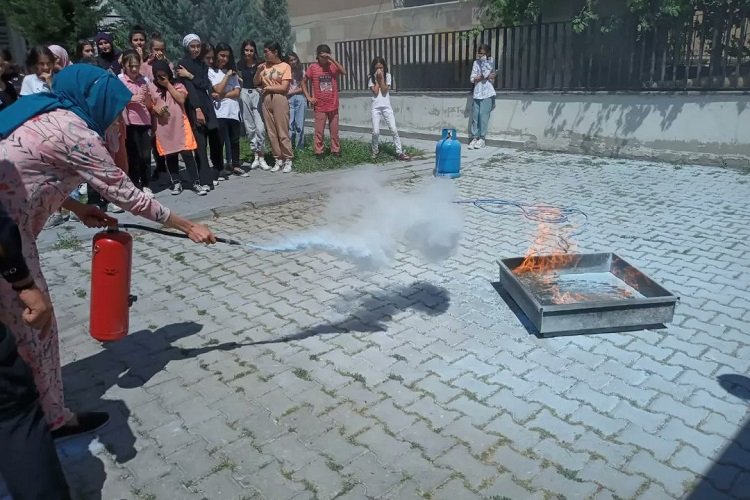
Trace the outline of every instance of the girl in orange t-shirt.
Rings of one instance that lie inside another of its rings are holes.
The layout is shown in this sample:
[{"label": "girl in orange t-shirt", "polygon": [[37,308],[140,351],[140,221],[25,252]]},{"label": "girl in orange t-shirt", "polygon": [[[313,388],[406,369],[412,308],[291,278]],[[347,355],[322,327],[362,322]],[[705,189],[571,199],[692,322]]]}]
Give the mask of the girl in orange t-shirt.
[{"label": "girl in orange t-shirt", "polygon": [[264,51],[265,63],[259,67],[254,80],[256,86],[261,87],[263,96],[263,115],[267,130],[267,136],[271,146],[275,162],[270,171],[275,172],[280,170],[285,173],[291,172],[293,167],[292,163],[293,155],[291,141],[289,135],[289,119],[290,113],[287,95],[292,78],[291,67],[281,60],[281,47],[276,41],[265,44]]}]

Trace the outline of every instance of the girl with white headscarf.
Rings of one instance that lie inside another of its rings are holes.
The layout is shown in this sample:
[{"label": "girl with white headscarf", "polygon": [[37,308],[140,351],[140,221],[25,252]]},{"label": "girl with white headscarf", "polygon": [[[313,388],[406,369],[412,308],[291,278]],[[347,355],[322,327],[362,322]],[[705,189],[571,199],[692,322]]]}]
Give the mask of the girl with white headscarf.
[{"label": "girl with white headscarf", "polygon": [[213,88],[208,75],[208,67],[203,60],[202,48],[200,36],[190,33],[183,38],[183,46],[185,50],[185,56],[176,63],[175,71],[188,92],[188,99],[185,104],[185,110],[198,146],[195,155],[199,171],[200,182],[204,188],[212,189],[218,185],[218,172],[223,166],[221,161],[212,170],[208,161],[207,146],[210,139],[214,143],[221,144],[218,134],[218,123],[211,98]]}]

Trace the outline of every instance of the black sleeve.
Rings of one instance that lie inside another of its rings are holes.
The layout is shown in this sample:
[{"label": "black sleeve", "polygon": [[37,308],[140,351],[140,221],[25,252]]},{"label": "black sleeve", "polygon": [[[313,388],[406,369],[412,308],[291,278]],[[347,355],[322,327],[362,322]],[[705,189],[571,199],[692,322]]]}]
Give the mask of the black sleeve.
[{"label": "black sleeve", "polygon": [[0,273],[7,281],[12,283],[24,280],[29,277],[29,271],[23,256],[21,235],[16,224],[7,213],[0,202]]},{"label": "black sleeve", "polygon": [[[187,109],[192,123],[194,121],[194,117],[191,112],[196,109],[202,109],[203,101],[201,97],[201,91],[196,86],[194,82],[197,77],[192,80],[185,78],[178,78],[178,81],[184,85],[188,93]],[[182,66],[189,70],[188,66],[190,66],[189,62],[181,59],[175,66],[175,70],[178,66]]]},{"label": "black sleeve", "polygon": [[191,81],[196,88],[200,90],[205,91],[210,93],[214,89],[208,76],[208,68],[204,66],[201,66],[201,72],[193,76],[195,77]]}]

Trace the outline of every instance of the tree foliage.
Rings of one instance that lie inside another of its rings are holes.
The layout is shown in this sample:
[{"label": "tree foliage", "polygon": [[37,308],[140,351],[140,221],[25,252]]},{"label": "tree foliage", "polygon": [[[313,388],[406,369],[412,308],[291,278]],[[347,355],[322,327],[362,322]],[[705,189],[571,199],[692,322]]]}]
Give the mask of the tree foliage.
[{"label": "tree foliage", "polygon": [[288,13],[288,7],[287,0],[263,0],[263,12],[266,23],[266,37],[261,41],[274,41],[279,42],[285,52],[293,50],[294,40]]},{"label": "tree foliage", "polygon": [[148,33],[157,32],[161,33],[167,44],[168,53],[172,59],[183,55],[181,40],[187,33],[197,33],[204,41],[229,43],[234,49],[238,58],[241,42],[245,39],[254,39],[259,45],[268,40],[277,40],[286,48],[291,46],[292,38],[286,0],[197,0],[112,0],[111,5],[123,20],[115,29],[118,33],[117,40],[127,40],[126,34],[132,25],[141,25]]},{"label": "tree foliage", "polygon": [[[710,26],[717,18],[728,18],[729,13],[750,6],[750,0],[621,0],[637,23],[639,31],[647,31],[664,24],[671,25],[692,23],[695,12],[699,11],[703,12],[705,25]],[[511,26],[534,21],[544,10],[545,2],[558,2],[566,0],[480,0],[487,21],[491,23]],[[582,31],[594,20],[606,21],[609,16],[603,12],[598,0],[583,0],[581,9],[572,20],[575,31]]]},{"label": "tree foliage", "polygon": [[89,37],[95,33],[98,25],[106,10],[101,7],[99,0],[47,0],[43,1],[15,0],[0,0],[0,7],[7,18],[9,23],[15,30],[24,35],[31,44],[58,44],[73,49],[78,39]]}]

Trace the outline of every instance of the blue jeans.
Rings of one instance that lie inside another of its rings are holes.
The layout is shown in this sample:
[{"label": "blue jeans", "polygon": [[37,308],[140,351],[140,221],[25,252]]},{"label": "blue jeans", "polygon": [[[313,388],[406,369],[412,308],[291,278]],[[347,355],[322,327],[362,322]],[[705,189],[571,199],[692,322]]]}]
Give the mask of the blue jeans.
[{"label": "blue jeans", "polygon": [[297,94],[290,97],[289,98],[290,113],[289,136],[295,149],[300,149],[304,147],[304,122],[307,102],[303,94]]},{"label": "blue jeans", "polygon": [[493,98],[487,98],[483,99],[473,99],[472,113],[471,134],[473,139],[485,139],[487,132],[489,119],[493,106]]}]

